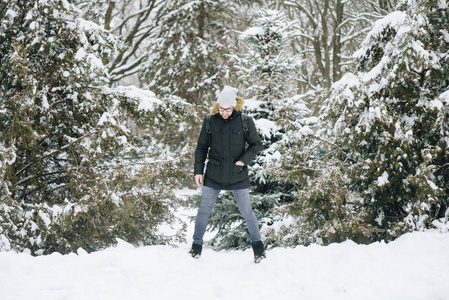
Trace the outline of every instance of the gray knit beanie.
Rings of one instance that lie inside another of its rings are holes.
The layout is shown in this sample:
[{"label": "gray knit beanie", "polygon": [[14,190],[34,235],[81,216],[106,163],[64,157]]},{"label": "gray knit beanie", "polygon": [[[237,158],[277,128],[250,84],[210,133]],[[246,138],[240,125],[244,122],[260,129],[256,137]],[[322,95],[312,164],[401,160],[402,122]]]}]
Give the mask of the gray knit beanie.
[{"label": "gray knit beanie", "polygon": [[219,93],[217,101],[217,103],[231,105],[231,106],[235,107],[237,102],[236,100],[238,89],[228,86],[224,86],[223,90]]}]

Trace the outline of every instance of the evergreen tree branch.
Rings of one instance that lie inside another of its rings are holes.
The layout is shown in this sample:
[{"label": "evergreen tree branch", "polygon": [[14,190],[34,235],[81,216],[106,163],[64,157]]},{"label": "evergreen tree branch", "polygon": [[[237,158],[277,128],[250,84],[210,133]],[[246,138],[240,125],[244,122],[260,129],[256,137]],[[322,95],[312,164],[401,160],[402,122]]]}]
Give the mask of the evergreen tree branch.
[{"label": "evergreen tree branch", "polygon": [[309,133],[311,134],[307,134],[307,136],[315,139],[332,146],[334,147],[349,160],[353,162],[355,162],[355,160],[350,157],[340,146],[332,142],[319,137],[317,135],[313,134]]},{"label": "evergreen tree branch", "polygon": [[61,152],[65,150],[76,143],[80,142],[81,140],[98,132],[100,131],[98,130],[91,132],[86,134],[82,136],[54,151],[50,153],[44,155],[40,157],[36,160],[30,163],[15,173],[16,176],[23,172],[31,166],[36,164],[37,162],[41,161],[46,158],[50,157]]}]

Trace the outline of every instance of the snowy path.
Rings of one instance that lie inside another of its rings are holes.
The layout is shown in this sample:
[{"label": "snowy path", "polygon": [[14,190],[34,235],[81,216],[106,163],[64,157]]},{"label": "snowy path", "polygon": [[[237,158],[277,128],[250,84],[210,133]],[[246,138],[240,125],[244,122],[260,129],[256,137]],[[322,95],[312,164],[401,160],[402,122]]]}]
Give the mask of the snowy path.
[{"label": "snowy path", "polygon": [[90,254],[85,253],[66,255],[54,254],[49,256],[33,257],[27,254],[0,253],[0,300],[34,300],[71,299],[75,300],[110,299],[180,299],[184,300],[195,299],[277,299],[302,299],[311,300],[336,299],[429,300],[449,300],[449,234],[434,232],[408,234],[389,244],[377,243],[366,246],[359,246],[352,242],[331,245],[326,247],[315,245],[308,247],[299,246],[294,249],[275,249],[267,252],[268,258],[257,265],[252,262],[252,250],[215,252],[206,248],[198,261],[187,256],[190,244],[181,244],[178,248],[159,246],[135,248],[122,241],[117,247]]}]

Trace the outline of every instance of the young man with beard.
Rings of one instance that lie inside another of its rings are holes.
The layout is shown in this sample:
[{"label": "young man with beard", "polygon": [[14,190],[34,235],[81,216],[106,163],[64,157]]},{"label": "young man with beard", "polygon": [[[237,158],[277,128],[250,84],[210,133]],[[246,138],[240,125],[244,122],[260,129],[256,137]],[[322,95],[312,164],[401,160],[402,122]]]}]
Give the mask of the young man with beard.
[{"label": "young man with beard", "polygon": [[[202,194],[201,203],[195,221],[195,229],[192,247],[189,253],[195,258],[199,258],[202,252],[203,238],[214,204],[221,190],[230,190],[234,196],[240,212],[245,219],[250,236],[254,255],[254,261],[257,263],[266,256],[259,229],[258,221],[251,207],[249,192],[250,183],[248,173],[248,165],[262,148],[261,140],[257,132],[253,119],[245,115],[242,115],[243,99],[237,96],[238,90],[229,86],[225,86],[218,96],[210,115],[205,118],[198,140],[195,155],[194,173],[196,184],[202,188]],[[203,174],[206,158],[208,158],[207,168],[203,178]]]}]

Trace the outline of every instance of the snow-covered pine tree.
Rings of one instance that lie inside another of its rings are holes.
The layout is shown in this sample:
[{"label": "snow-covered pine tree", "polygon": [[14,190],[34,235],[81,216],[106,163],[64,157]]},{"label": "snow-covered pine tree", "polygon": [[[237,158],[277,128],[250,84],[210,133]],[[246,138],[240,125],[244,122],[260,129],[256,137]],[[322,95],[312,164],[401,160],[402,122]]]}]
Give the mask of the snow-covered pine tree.
[{"label": "snow-covered pine tree", "polygon": [[[135,244],[164,243],[173,238],[182,238],[179,232],[171,238],[157,234],[158,226],[164,222],[172,223],[174,219],[171,209],[176,202],[170,188],[175,184],[173,175],[180,172],[175,158],[158,163],[153,156],[150,161],[137,165],[123,158],[144,152],[149,145],[136,143],[127,124],[130,118],[145,126],[160,125],[193,116],[193,109],[182,101],[171,101],[167,104],[155,98],[154,94],[131,88],[110,89],[102,59],[113,54],[120,43],[118,39],[93,22],[80,18],[80,11],[68,1],[24,1],[1,1],[0,12],[0,173],[1,178],[0,199],[0,249],[21,251],[27,248],[34,254],[44,254],[56,251],[63,253],[75,251],[80,247],[90,251],[115,244],[118,237]],[[171,114],[166,112],[172,105],[178,108]]]},{"label": "snow-covered pine tree", "polygon": [[265,167],[273,158],[277,158],[278,154],[279,141],[282,141],[284,134],[294,122],[300,122],[309,111],[308,111],[302,98],[295,95],[295,82],[300,60],[289,51],[291,38],[297,33],[294,23],[290,21],[285,13],[278,10],[264,8],[256,12],[257,17],[254,21],[253,25],[241,34],[241,38],[246,42],[247,52],[241,55],[233,55],[231,59],[242,86],[245,87],[246,106],[248,114],[253,117],[266,148],[257,158],[253,167],[254,175],[252,179],[258,186],[257,190],[263,192],[269,189],[269,179]]},{"label": "snow-covered pine tree", "polygon": [[[247,113],[254,118],[257,127],[266,148],[257,156],[251,172],[252,189],[257,193],[252,195],[253,206],[261,222],[272,224],[273,220],[272,211],[282,203],[291,201],[293,192],[292,185],[276,177],[270,177],[268,170],[273,162],[280,157],[279,149],[288,143],[284,138],[286,132],[297,127],[293,124],[299,124],[309,112],[302,97],[295,95],[295,79],[300,63],[299,59],[289,51],[291,39],[296,33],[294,23],[290,21],[285,13],[274,9],[264,8],[256,11],[256,17],[251,27],[246,30],[241,34],[241,38],[246,44],[247,52],[230,56],[239,80],[239,85],[245,87],[245,94],[247,98],[245,105]],[[238,247],[249,247],[249,235],[245,233],[246,243],[241,243],[242,239],[237,237],[243,236],[246,231],[243,218],[234,219],[238,212],[237,205],[228,205],[224,200],[228,195],[222,195],[210,220],[211,227],[219,229],[216,236],[211,243],[219,248]]]},{"label": "snow-covered pine tree", "polygon": [[103,26],[107,30],[111,33],[122,38],[124,45],[111,57],[103,61],[108,69],[110,86],[119,84],[126,85],[131,84],[139,86],[138,74],[146,55],[149,42],[153,36],[154,32],[158,25],[158,20],[156,16],[159,9],[164,9],[164,5],[166,1],[156,0],[129,0],[97,1],[76,1],[77,5],[83,12],[82,17]]},{"label": "snow-covered pine tree", "polygon": [[310,188],[301,192],[295,211],[303,217],[303,226],[310,226],[310,233],[319,230],[325,242],[341,241],[350,238],[358,242],[368,242],[382,239],[391,240],[406,232],[428,228],[447,212],[449,188],[448,148],[449,126],[449,9],[447,1],[411,0],[401,2],[397,11],[376,22],[360,50],[356,52],[357,68],[354,73],[349,73],[333,85],[323,110],[335,151],[334,159],[340,157],[339,164],[334,162],[316,178]]},{"label": "snow-covered pine tree", "polygon": [[164,4],[165,9],[160,10],[161,18],[158,32],[148,48],[148,62],[142,66],[142,76],[148,83],[149,88],[154,91],[160,96],[170,94],[179,96],[188,102],[199,106],[200,111],[205,112],[215,99],[216,93],[222,86],[222,80],[227,71],[223,58],[226,49],[227,35],[229,28],[227,24],[231,24],[229,18],[235,5],[231,2],[222,0],[215,1],[201,0],[191,1],[187,0],[175,1],[171,0]]}]

